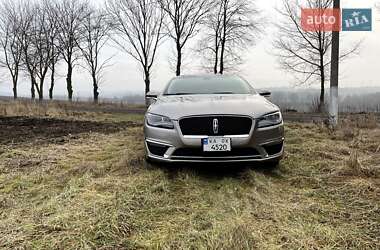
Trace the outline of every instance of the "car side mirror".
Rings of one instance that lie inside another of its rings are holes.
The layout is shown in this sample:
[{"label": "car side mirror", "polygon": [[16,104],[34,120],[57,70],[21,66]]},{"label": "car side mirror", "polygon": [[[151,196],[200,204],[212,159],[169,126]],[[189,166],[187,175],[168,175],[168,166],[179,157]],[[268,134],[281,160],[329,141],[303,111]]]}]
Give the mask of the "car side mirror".
[{"label": "car side mirror", "polygon": [[146,104],[147,108],[148,107],[152,104],[155,103],[158,97],[159,93],[154,91],[151,91],[147,93],[145,98]]},{"label": "car side mirror", "polygon": [[266,90],[262,90],[264,91],[260,91],[259,93],[261,96],[269,98],[271,96],[271,92]]},{"label": "car side mirror", "polygon": [[156,99],[158,97],[159,93],[154,91],[151,91],[146,94],[146,98],[149,99],[149,98],[152,99]]}]

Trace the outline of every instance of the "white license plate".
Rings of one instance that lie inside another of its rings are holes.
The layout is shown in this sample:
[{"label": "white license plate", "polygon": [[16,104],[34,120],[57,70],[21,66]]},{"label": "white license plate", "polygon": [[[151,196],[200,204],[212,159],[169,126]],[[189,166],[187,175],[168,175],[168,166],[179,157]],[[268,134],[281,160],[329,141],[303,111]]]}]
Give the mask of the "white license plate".
[{"label": "white license plate", "polygon": [[202,140],[203,150],[205,152],[226,152],[231,151],[231,138],[217,137],[210,137]]}]

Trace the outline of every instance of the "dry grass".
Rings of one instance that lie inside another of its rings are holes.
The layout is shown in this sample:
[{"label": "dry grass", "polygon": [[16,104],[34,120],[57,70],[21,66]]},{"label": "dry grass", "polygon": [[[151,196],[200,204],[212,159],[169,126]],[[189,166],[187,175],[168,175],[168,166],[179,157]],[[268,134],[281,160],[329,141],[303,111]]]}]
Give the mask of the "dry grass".
[{"label": "dry grass", "polygon": [[[74,137],[65,137],[64,142],[36,143],[32,141],[13,144],[0,142],[0,248],[9,249],[22,248],[53,249],[283,249],[380,249],[380,185],[379,166],[380,128],[355,128],[355,133],[350,140],[342,136],[342,130],[333,131],[311,124],[287,123],[287,154],[279,169],[270,171],[261,166],[183,166],[159,167],[145,164],[141,127],[128,127],[107,134],[103,130],[82,132]],[[113,121],[117,124],[123,120],[141,123],[142,117],[108,115],[102,120]]]},{"label": "dry grass", "polygon": [[82,114],[78,112],[73,112],[68,109],[69,103],[51,102],[44,102],[24,100],[17,100],[15,101],[0,101],[0,116],[26,116],[49,117],[65,117],[75,115],[78,116]]},{"label": "dry grass", "polygon": [[368,113],[370,114],[366,114],[356,115],[346,116],[342,122],[341,123],[341,127],[347,128],[352,127],[350,128],[369,129],[374,129],[378,127],[378,123],[376,115],[372,113]]},{"label": "dry grass", "polygon": [[[111,111],[115,111],[115,113],[125,113],[128,111],[136,111],[141,114],[145,110],[145,105],[128,105],[123,102],[114,103],[108,102],[100,102],[96,104],[89,102],[85,102],[75,101],[71,102],[63,101],[51,101],[45,100],[41,101],[37,100],[22,99],[18,100],[0,100],[0,116],[18,116],[41,117],[71,118],[82,119],[86,118],[93,120],[97,115],[101,118],[106,118],[109,116],[115,118]],[[131,113],[137,113],[135,112],[128,112]]]}]

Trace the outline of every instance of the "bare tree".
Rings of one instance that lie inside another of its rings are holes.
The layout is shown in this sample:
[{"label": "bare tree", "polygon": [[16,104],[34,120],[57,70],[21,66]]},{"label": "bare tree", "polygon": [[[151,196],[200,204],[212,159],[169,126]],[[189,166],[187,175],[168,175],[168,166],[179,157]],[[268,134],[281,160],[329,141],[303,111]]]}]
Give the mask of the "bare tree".
[{"label": "bare tree", "polygon": [[19,78],[19,74],[22,61],[22,46],[18,38],[20,20],[17,14],[18,2],[14,1],[2,1],[0,8],[0,43],[3,54],[0,58],[0,67],[6,68],[9,72],[11,76],[12,80],[13,91],[13,95],[15,99],[18,97],[17,88]]},{"label": "bare tree", "polygon": [[198,27],[204,20],[212,5],[210,0],[158,0],[160,4],[162,9],[166,12],[168,17],[168,21],[167,25],[169,36],[174,40],[176,47],[177,56],[176,61],[176,74],[177,76],[181,75],[181,68],[182,64],[183,54],[184,47],[189,40],[190,39],[197,35],[199,31]]},{"label": "bare tree", "polygon": [[17,14],[19,17],[19,31],[16,36],[20,43],[21,44],[22,52],[21,56],[22,60],[22,70],[29,76],[31,83],[31,98],[34,99],[36,94],[35,93],[36,89],[41,100],[41,95],[37,81],[36,76],[37,78],[38,57],[37,53],[36,48],[33,43],[36,42],[38,30],[37,19],[35,15],[38,8],[36,4],[28,1],[21,1],[18,9],[17,10]]},{"label": "bare tree", "polygon": [[73,94],[73,86],[72,77],[74,68],[77,62],[80,57],[80,50],[78,45],[82,42],[83,36],[81,33],[81,26],[85,18],[88,14],[88,2],[85,0],[61,0],[54,4],[54,14],[57,18],[58,22],[57,23],[58,33],[57,38],[58,44],[57,48],[64,61],[66,62],[67,67],[66,82],[69,100],[72,100]]},{"label": "bare tree", "polygon": [[212,69],[215,75],[218,73],[219,67],[218,68],[219,63],[221,42],[221,34],[223,30],[223,9],[222,0],[218,0],[214,5],[214,6],[205,18],[204,26],[206,27],[205,34],[203,38],[200,42],[198,51],[206,61],[206,68],[211,69],[210,65],[212,64]]},{"label": "bare tree", "polygon": [[83,23],[83,31],[84,39],[83,43],[79,46],[81,50],[86,64],[86,68],[89,72],[91,74],[93,86],[93,93],[94,101],[98,102],[99,93],[98,91],[102,73],[109,59],[102,62],[100,60],[100,52],[104,47],[108,40],[109,36],[110,26],[106,14],[102,11],[93,7],[92,6],[90,13],[86,17]]},{"label": "bare tree", "polygon": [[55,55],[53,54],[55,45],[52,42],[52,37],[54,37],[56,30],[54,26],[50,21],[48,11],[42,3],[35,2],[30,5],[26,5],[27,7],[26,11],[24,11],[24,23],[25,23],[23,31],[24,32],[23,47],[24,54],[23,55],[24,64],[31,79],[32,87],[32,98],[34,98],[34,90],[36,90],[41,101],[44,97],[44,86],[45,80],[53,59]]},{"label": "bare tree", "polygon": [[251,45],[253,45],[256,37],[260,32],[259,23],[263,20],[260,20],[259,13],[256,8],[253,1],[245,0],[218,0],[206,17],[205,24],[206,30],[205,35],[200,44],[200,51],[207,61],[213,65],[213,72],[223,74],[225,70],[233,69],[242,62],[241,52],[245,50]]},{"label": "bare tree", "polygon": [[61,58],[58,41],[59,30],[58,25],[58,18],[55,14],[55,8],[53,0],[42,0],[43,8],[47,15],[47,22],[46,24],[49,31],[49,37],[50,35],[49,41],[51,48],[51,58],[49,67],[50,71],[50,80],[49,95],[49,99],[52,100],[53,99],[55,83],[56,67],[57,63],[58,63],[60,58]]},{"label": "bare tree", "polygon": [[110,0],[107,7],[110,17],[113,21],[114,30],[117,36],[114,41],[118,44],[119,48],[123,50],[135,59],[141,64],[144,73],[145,89],[146,94],[150,91],[151,71],[157,52],[157,50],[164,36],[162,30],[164,18],[164,13],[155,0]]},{"label": "bare tree", "polygon": [[[325,102],[325,84],[328,79],[329,67],[331,63],[331,51],[332,33],[327,31],[306,31],[301,28],[301,18],[299,13],[302,8],[320,9],[322,11],[332,7],[332,0],[317,0],[293,1],[283,0],[283,9],[277,11],[282,15],[283,19],[277,23],[277,37],[274,42],[275,52],[279,59],[279,62],[283,69],[294,74],[301,84],[308,83],[312,83],[318,81],[320,85],[319,111],[323,111]],[[358,50],[359,42],[348,51],[341,54],[340,59],[344,58]]]}]

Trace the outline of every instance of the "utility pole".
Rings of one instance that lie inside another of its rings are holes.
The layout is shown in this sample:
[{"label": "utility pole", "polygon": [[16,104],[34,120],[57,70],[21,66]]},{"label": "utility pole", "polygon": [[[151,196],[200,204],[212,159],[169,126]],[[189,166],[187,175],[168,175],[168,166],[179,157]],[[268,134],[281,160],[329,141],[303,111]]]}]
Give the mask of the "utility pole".
[{"label": "utility pole", "polygon": [[[329,116],[329,120],[330,124],[334,129],[338,124],[339,102],[339,95],[338,91],[339,79],[339,52],[340,48],[339,43],[340,35],[340,31],[333,31],[332,36],[332,43],[331,62],[331,66],[330,89],[330,95]],[[333,5],[333,9],[338,9],[340,14],[340,0],[334,0]],[[337,21],[340,23],[340,20]]]}]

